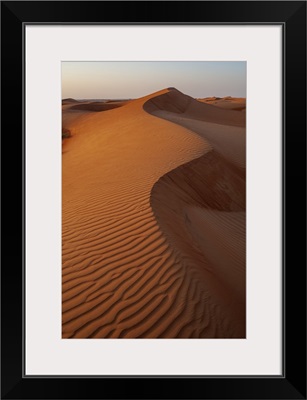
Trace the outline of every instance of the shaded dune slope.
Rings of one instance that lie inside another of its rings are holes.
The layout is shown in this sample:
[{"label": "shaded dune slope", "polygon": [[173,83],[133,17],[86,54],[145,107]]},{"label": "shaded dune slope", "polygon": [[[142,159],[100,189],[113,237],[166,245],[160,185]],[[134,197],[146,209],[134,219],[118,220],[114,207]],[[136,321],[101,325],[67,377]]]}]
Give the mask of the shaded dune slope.
[{"label": "shaded dune slope", "polygon": [[[180,249],[182,261],[197,268],[203,274],[202,285],[210,292],[215,303],[220,305],[230,321],[236,337],[245,337],[245,264],[246,260],[245,241],[246,233],[245,208],[245,129],[241,127],[223,126],[215,122],[225,122],[228,112],[224,118],[218,115],[218,120],[212,114],[210,124],[206,120],[202,123],[192,118],[199,111],[199,107],[193,110],[194,102],[181,103],[181,113],[170,112],[167,104],[170,98],[175,98],[179,96],[177,90],[172,93],[163,94],[163,98],[149,100],[150,106],[145,103],[144,107],[154,115],[164,118],[191,129],[211,143],[213,150],[196,159],[176,168],[160,178],[153,188],[151,194],[151,204],[157,221],[172,247]],[[166,110],[152,106],[153,101],[158,105],[166,104]],[[203,115],[208,112],[205,104]]]},{"label": "shaded dune slope", "polygon": [[[68,127],[75,135],[66,145],[66,151],[63,157],[62,252],[62,337],[67,338],[137,338],[244,337],[242,302],[243,294],[240,290],[234,296],[232,289],[234,282],[222,282],[222,271],[213,273],[213,269],[223,268],[222,259],[217,263],[215,253],[220,251],[203,239],[204,227],[214,230],[217,225],[231,232],[234,225],[237,237],[241,237],[244,230],[243,203],[239,194],[242,184],[238,167],[231,165],[228,172],[233,181],[230,188],[232,201],[220,200],[218,195],[208,195],[206,201],[191,201],[191,192],[177,183],[175,192],[172,180],[182,180],[182,168],[187,169],[189,183],[189,163],[202,162],[204,153],[211,156],[204,163],[226,163],[225,171],[229,162],[216,152],[211,144],[190,129],[150,114],[144,109],[149,101],[156,100],[173,91],[167,89],[134,101],[121,107],[101,113],[88,113],[68,122]],[[223,244],[231,258],[233,269],[242,267],[231,244],[224,240]],[[174,236],[175,227],[186,229],[186,239]],[[174,107],[180,110],[183,95],[178,92]],[[175,203],[177,208],[168,214],[169,205]],[[228,292],[231,305],[224,304]],[[169,193],[172,197],[170,202],[165,200]],[[228,219],[228,213],[237,215]],[[204,246],[211,248],[208,253]],[[195,219],[202,222],[194,224]]]},{"label": "shaded dune slope", "polygon": [[[217,153],[213,151],[201,157],[177,168],[164,176],[154,185],[151,195],[151,204],[158,223],[173,248],[180,249],[181,259],[187,269],[193,267],[199,271],[203,290],[207,290],[212,295],[212,301],[221,307],[226,316],[224,322],[228,321],[230,337],[245,337],[245,186],[245,180],[244,171],[232,165]],[[215,321],[217,325],[222,321]]]}]

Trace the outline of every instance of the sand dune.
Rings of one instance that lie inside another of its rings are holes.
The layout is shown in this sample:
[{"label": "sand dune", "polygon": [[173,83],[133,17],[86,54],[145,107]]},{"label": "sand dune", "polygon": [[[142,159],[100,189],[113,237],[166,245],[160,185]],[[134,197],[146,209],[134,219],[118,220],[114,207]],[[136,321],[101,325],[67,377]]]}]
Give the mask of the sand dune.
[{"label": "sand dune", "polygon": [[183,115],[187,115],[191,118],[196,120],[220,124],[221,125],[236,126],[245,127],[245,117],[244,113],[239,113],[232,110],[221,109],[212,105],[200,102],[189,96],[183,94],[173,87],[170,90],[162,95],[151,98],[144,105],[144,110],[152,114],[158,115],[159,112],[169,112]]},{"label": "sand dune", "polygon": [[89,102],[87,103],[82,103],[75,105],[74,105],[69,109],[73,110],[77,110],[96,111],[105,111],[123,106],[127,102]]},{"label": "sand dune", "polygon": [[128,101],[112,101],[108,100],[104,101],[78,101],[72,98],[62,100],[62,129],[68,129],[68,125],[77,120],[81,116],[91,112],[96,112],[107,111],[116,108],[120,107],[128,103]]},{"label": "sand dune", "polygon": [[81,112],[63,109],[63,120],[74,136],[64,144],[62,179],[62,337],[67,338],[201,338],[245,337],[245,144],[244,121],[238,112],[220,109],[196,101],[172,88],[126,103],[121,107],[102,112],[83,112],[74,118],[64,118],[64,114]]},{"label": "sand dune", "polygon": [[238,111],[245,111],[246,109],[246,99],[244,98],[236,98],[229,96],[221,98],[217,97],[211,97],[200,99],[196,99],[199,101],[203,103],[210,104],[220,108],[233,110]]},{"label": "sand dune", "polygon": [[72,105],[77,103],[79,102],[75,99],[71,98],[66,98],[62,100],[62,105]]},{"label": "sand dune", "polygon": [[[174,248],[180,249],[181,257],[187,269],[194,268],[201,275],[202,289],[211,294],[213,304],[218,304],[226,315],[223,319],[223,323],[229,322],[228,330],[233,333],[229,336],[243,337],[245,330],[245,232],[245,182],[244,171],[233,166],[214,151],[179,167],[162,177],[154,186],[151,196],[151,204],[156,218],[160,227]],[[222,330],[222,321],[216,321],[217,328]]]},{"label": "sand dune", "polygon": [[92,112],[88,110],[80,110],[72,109],[72,103],[64,103],[62,106],[62,129],[68,129],[72,122],[76,122],[80,117],[86,114]]}]

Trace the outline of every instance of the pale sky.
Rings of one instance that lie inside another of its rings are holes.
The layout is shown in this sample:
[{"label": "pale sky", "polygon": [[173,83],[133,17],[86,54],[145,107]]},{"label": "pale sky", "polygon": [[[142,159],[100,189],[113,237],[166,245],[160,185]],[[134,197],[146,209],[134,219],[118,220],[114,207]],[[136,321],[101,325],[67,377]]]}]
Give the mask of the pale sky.
[{"label": "pale sky", "polygon": [[173,61],[171,62],[62,62],[62,98],[87,99],[120,99],[141,97],[168,87],[173,87],[190,96],[199,98],[213,96],[222,97],[226,96],[239,97],[246,97],[246,62],[211,62],[193,61],[181,62]]}]

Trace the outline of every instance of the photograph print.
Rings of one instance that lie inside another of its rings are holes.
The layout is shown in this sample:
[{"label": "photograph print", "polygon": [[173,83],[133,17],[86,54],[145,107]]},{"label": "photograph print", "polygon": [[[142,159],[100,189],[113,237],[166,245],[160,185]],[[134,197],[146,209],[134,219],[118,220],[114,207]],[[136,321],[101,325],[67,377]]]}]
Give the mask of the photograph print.
[{"label": "photograph print", "polygon": [[207,339],[235,339],[246,338],[246,63],[241,61],[220,61],[86,62],[62,62],[62,332],[62,339]]}]

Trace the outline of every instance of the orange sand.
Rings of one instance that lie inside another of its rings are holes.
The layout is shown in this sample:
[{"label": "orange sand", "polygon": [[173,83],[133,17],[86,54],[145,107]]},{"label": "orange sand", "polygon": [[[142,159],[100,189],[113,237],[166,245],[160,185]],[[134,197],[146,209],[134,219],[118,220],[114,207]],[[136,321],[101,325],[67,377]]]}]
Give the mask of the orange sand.
[{"label": "orange sand", "polygon": [[62,200],[62,337],[68,338],[245,338],[245,114],[229,109],[223,109],[192,99],[172,87],[137,100],[128,102],[120,107],[100,112],[72,109],[77,103],[69,101],[63,105],[63,126],[71,131],[73,137],[63,141]]}]

